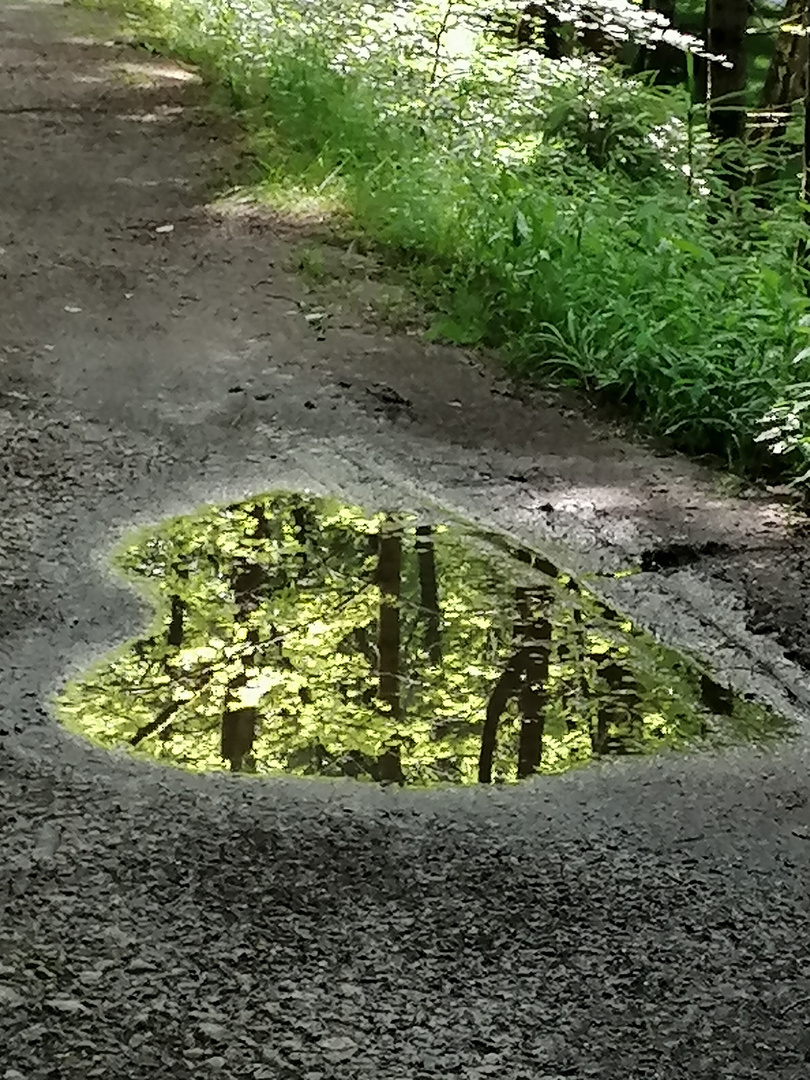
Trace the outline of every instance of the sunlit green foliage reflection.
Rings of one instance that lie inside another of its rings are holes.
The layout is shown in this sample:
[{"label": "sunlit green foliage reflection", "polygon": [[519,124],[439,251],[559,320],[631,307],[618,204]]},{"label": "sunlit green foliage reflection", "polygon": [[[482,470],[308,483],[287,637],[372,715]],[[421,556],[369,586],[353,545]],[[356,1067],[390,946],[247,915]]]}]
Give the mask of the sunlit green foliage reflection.
[{"label": "sunlit green foliage reflection", "polygon": [[637,753],[774,734],[784,727],[752,704],[739,700],[678,656],[661,648],[544,559],[493,537],[455,526],[420,523],[401,515],[365,513],[334,501],[291,493],[276,493],[242,504],[204,510],[129,539],[115,559],[127,575],[151,590],[158,612],[150,630],[65,689],[58,706],[62,722],[108,747],[123,744],[188,769],[360,777],[385,783],[486,782],[559,771],[603,755]]}]

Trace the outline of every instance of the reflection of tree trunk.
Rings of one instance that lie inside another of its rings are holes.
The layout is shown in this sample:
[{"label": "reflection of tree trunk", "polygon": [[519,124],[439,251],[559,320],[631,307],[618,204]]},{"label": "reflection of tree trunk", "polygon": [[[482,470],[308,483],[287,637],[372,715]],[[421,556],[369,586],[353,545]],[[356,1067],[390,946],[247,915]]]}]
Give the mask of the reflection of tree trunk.
[{"label": "reflection of tree trunk", "polygon": [[302,569],[307,566],[308,560],[307,544],[311,529],[311,521],[307,506],[302,500],[294,505],[292,512],[295,539],[300,549],[296,556],[299,564]]},{"label": "reflection of tree trunk", "polygon": [[[252,751],[256,732],[257,710],[255,706],[239,705],[239,692],[248,682],[247,669],[252,663],[259,645],[259,632],[257,627],[248,627],[245,638],[246,648],[241,659],[241,670],[229,679],[221,722],[220,752],[222,759],[228,761],[232,772],[241,772]],[[231,585],[237,609],[233,620],[237,626],[247,624],[260,603],[260,591],[268,579],[267,569],[260,564],[244,559],[234,560],[231,578]],[[262,506],[257,502],[250,511],[255,523],[251,538],[264,540],[271,538],[271,530]]]},{"label": "reflection of tree trunk", "polygon": [[400,746],[397,741],[393,741],[384,747],[383,752],[379,755],[375,764],[375,779],[384,784],[393,783],[404,784],[405,778],[401,763]]},{"label": "reflection of tree trunk", "polygon": [[726,716],[732,715],[734,703],[734,696],[733,691],[719,684],[703,673],[701,679],[701,701],[705,708],[717,715]]},{"label": "reflection of tree trunk", "polygon": [[[643,729],[643,719],[638,710],[641,700],[636,680],[628,667],[609,653],[598,666],[598,673],[608,686],[608,692],[599,705],[597,717],[597,732],[592,734],[592,749],[595,754],[605,754],[614,744],[617,749],[632,735],[640,733]],[[611,738],[610,726],[618,728],[618,733]],[[625,731],[620,730],[625,726]]]},{"label": "reflection of tree trunk", "polygon": [[493,758],[497,742],[497,736],[500,719],[510,699],[515,696],[520,687],[523,657],[521,649],[512,656],[493,689],[487,704],[485,719],[482,734],[478,773],[478,783],[491,783]]},{"label": "reflection of tree trunk", "polygon": [[416,547],[419,575],[421,612],[425,620],[425,640],[429,661],[438,667],[442,660],[442,649],[440,625],[440,616],[434,543],[431,526],[419,526],[416,531]]},{"label": "reflection of tree trunk", "polygon": [[171,609],[170,622],[167,634],[167,644],[174,647],[178,647],[182,645],[184,626],[185,602],[176,594],[171,596]]},{"label": "reflection of tree trunk", "polygon": [[166,705],[151,721],[139,728],[137,732],[130,739],[130,744],[135,747],[142,741],[168,724],[174,715],[185,702],[181,700],[177,700]]},{"label": "reflection of tree trunk", "polygon": [[299,503],[293,508],[292,515],[295,527],[296,540],[303,546],[307,539],[307,518],[306,509],[303,504]]},{"label": "reflection of tree trunk", "polygon": [[547,684],[550,660],[552,625],[543,612],[532,611],[532,603],[543,602],[547,611],[551,598],[550,590],[537,588],[530,591],[523,599],[522,622],[525,629],[524,670],[519,699],[521,722],[518,755],[518,777],[523,778],[533,774],[539,766],[542,755],[542,742],[545,720],[545,707],[548,696]]},{"label": "reflection of tree trunk", "polygon": [[[171,596],[171,609],[170,622],[167,634],[167,644],[174,647],[181,647],[183,640],[186,603],[179,595],[175,594]],[[175,571],[180,579],[184,581],[188,579],[188,569],[175,567]]]},{"label": "reflection of tree trunk", "polygon": [[[369,671],[367,676],[363,673],[359,678],[363,687],[360,698],[361,702],[365,705],[370,705],[377,694],[377,686],[369,679],[374,673],[378,673],[378,657],[367,626],[357,626],[339,643],[338,648],[341,652],[357,652],[367,662]],[[344,682],[340,687],[344,701],[349,701],[349,691],[356,684],[353,682]]]},{"label": "reflection of tree trunk", "polygon": [[239,704],[239,691],[248,683],[247,667],[253,660],[258,643],[258,630],[250,629],[247,636],[247,648],[242,658],[242,669],[229,680],[227,688],[224,709],[221,720],[221,742],[220,751],[222,759],[229,762],[231,771],[237,772],[242,771],[244,761],[252,751],[256,730],[257,710],[255,706],[244,706]]},{"label": "reflection of tree trunk", "polygon": [[[389,518],[383,525],[378,537],[376,582],[380,593],[377,646],[378,664],[378,698],[386,708],[386,714],[395,724],[401,713],[400,692],[400,605],[402,558],[402,541],[400,527]],[[385,745],[377,760],[378,775],[382,781],[404,782],[401,766],[399,744],[396,739]]]},{"label": "reflection of tree trunk", "polygon": [[258,503],[253,506],[251,511],[251,515],[254,519],[255,524],[252,536],[253,539],[271,539],[272,531],[264,511],[264,507]]},{"label": "reflection of tree trunk", "polygon": [[256,731],[257,710],[255,706],[239,707],[229,707],[235,703],[231,693],[238,688],[238,680],[234,679],[228,686],[228,703],[222,717],[220,754],[223,760],[229,761],[232,772],[242,772],[253,747]]},{"label": "reflection of tree trunk", "polygon": [[547,681],[550,657],[551,625],[544,612],[538,613],[532,608],[539,600],[547,607],[551,597],[550,590],[540,587],[528,588],[524,586],[515,589],[515,604],[517,612],[514,629],[514,638],[518,647],[494,687],[488,701],[482,734],[478,774],[478,783],[490,783],[500,720],[510,699],[517,697],[522,720],[518,747],[518,776],[522,778],[532,774],[538,768],[542,754],[542,739],[544,727],[544,709],[547,699]]},{"label": "reflection of tree trunk", "polygon": [[194,686],[192,697],[187,699],[178,699],[168,704],[150,721],[140,727],[130,739],[131,745],[136,746],[146,738],[158,731],[164,731],[180,708],[189,704],[212,681],[214,674],[214,669],[209,667],[200,674]]},{"label": "reflection of tree trunk", "polygon": [[388,528],[380,532],[378,546],[377,583],[380,593],[380,600],[377,644],[379,672],[378,697],[387,707],[391,717],[398,720],[400,712],[399,690],[400,672],[400,619],[399,600],[401,585],[402,550],[401,535],[392,523],[387,522]]},{"label": "reflection of tree trunk", "polygon": [[610,719],[608,710],[600,706],[597,712],[597,720],[596,729],[591,728],[591,748],[594,755],[602,755],[606,753],[608,748],[609,725]]},{"label": "reflection of tree trunk", "polygon": [[[560,642],[557,649],[558,661],[562,665],[569,661],[573,667],[573,674],[571,678],[565,678],[561,695],[564,720],[569,734],[577,731],[581,718],[582,703],[591,696],[584,660],[587,651],[586,634],[581,608],[575,605],[572,609],[572,624],[569,640]],[[568,582],[567,588],[569,592],[579,595],[581,590],[573,580]]]}]

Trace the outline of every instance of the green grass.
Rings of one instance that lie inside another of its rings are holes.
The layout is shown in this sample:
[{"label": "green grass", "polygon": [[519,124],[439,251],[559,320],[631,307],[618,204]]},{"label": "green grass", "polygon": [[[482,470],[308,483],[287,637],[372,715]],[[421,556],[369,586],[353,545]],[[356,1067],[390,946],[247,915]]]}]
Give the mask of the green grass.
[{"label": "green grass", "polygon": [[[152,43],[198,63],[209,82],[224,90],[252,133],[258,167],[276,195],[286,189],[344,206],[367,235],[409,265],[437,314],[432,335],[461,343],[495,345],[513,370],[541,383],[579,386],[625,408],[643,429],[690,453],[719,455],[737,470],[754,470],[763,464],[765,453],[757,439],[763,415],[810,377],[810,360],[798,354],[807,305],[805,279],[790,257],[802,226],[793,178],[766,212],[740,192],[732,213],[711,176],[711,149],[698,121],[692,158],[709,187],[686,184],[686,96],[629,83],[617,75],[572,71],[562,81],[542,63],[523,90],[519,71],[466,44],[457,67],[434,53],[442,5],[424,4],[415,28],[389,35],[383,21],[350,0],[242,0],[177,0],[152,4],[142,30]],[[339,65],[335,57],[360,41],[363,48]],[[795,446],[785,468],[801,466]]]}]

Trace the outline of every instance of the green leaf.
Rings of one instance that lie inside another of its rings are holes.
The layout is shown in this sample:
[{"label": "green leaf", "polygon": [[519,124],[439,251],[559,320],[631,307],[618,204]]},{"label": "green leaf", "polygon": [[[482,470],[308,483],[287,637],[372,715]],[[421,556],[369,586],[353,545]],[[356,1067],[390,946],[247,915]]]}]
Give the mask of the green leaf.
[{"label": "green leaf", "polygon": [[532,231],[528,222],[522,211],[518,209],[515,214],[513,221],[512,240],[515,247],[519,247],[522,243],[530,241],[532,237]]},{"label": "green leaf", "polygon": [[463,325],[458,321],[449,316],[441,316],[431,325],[426,334],[427,341],[445,341],[459,345],[472,345],[480,343],[483,337],[483,331],[478,327],[468,324]]}]

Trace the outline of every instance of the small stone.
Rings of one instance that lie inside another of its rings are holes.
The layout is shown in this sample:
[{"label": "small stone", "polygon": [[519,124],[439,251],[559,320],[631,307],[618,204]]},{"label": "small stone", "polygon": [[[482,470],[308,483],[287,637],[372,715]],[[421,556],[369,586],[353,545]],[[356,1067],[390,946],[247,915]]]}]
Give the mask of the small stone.
[{"label": "small stone", "polygon": [[0,1006],[12,1008],[16,1008],[24,1004],[24,999],[17,990],[12,987],[5,985],[0,985]]},{"label": "small stone", "polygon": [[84,1006],[78,999],[62,997],[53,997],[45,1000],[45,1005],[60,1012],[67,1014],[76,1014],[82,1012],[87,1012]]},{"label": "small stone", "polygon": [[334,1036],[321,1039],[320,1044],[320,1048],[332,1056],[339,1058],[344,1058],[352,1056],[356,1053],[358,1048],[354,1040],[347,1036]]},{"label": "small stone", "polygon": [[130,972],[141,973],[155,970],[155,965],[152,963],[144,959],[136,958],[130,963],[129,968]]},{"label": "small stone", "polygon": [[204,1022],[199,1025],[200,1031],[207,1036],[212,1039],[220,1041],[226,1041],[228,1037],[228,1031],[223,1025],[211,1022]]},{"label": "small stone", "polygon": [[97,970],[86,970],[78,974],[78,980],[84,985],[92,985],[103,979],[104,972]]}]

